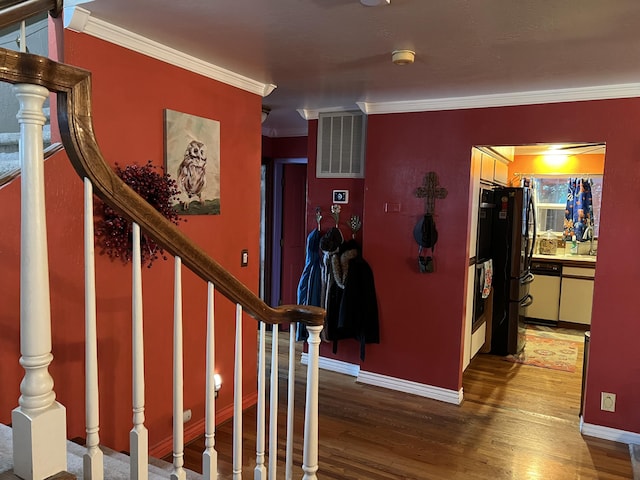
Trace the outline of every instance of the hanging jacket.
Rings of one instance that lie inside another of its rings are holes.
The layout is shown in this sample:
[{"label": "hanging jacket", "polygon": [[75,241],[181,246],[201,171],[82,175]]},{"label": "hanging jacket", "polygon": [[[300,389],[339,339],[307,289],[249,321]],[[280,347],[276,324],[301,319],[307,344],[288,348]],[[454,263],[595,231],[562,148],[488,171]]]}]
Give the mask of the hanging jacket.
[{"label": "hanging jacket", "polygon": [[337,353],[337,341],[345,339],[356,339],[360,344],[360,357],[363,361],[365,357],[365,343],[379,343],[379,325],[377,299],[375,288],[373,273],[369,265],[362,257],[360,248],[355,240],[349,240],[341,245],[337,253],[331,256],[331,270],[333,282],[330,286],[327,297],[327,339],[334,342],[333,351]]},{"label": "hanging jacket", "polygon": [[[298,304],[303,305],[322,306],[321,295],[322,286],[321,271],[321,259],[319,246],[321,237],[319,229],[315,229],[307,236],[305,265],[298,285],[297,294],[297,300]],[[306,340],[308,334],[304,324],[298,324],[296,339],[299,341]]]}]

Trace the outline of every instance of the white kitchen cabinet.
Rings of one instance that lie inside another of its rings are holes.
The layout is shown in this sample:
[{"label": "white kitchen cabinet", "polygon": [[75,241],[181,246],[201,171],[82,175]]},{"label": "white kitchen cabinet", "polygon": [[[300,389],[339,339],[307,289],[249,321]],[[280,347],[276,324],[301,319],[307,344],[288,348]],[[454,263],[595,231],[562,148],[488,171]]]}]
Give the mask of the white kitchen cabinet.
[{"label": "white kitchen cabinet", "polygon": [[480,171],[480,179],[489,183],[493,183],[494,179],[494,173],[495,159],[489,155],[483,153],[479,153],[481,166]]},{"label": "white kitchen cabinet", "polygon": [[508,185],[508,161],[497,158],[483,152],[481,154],[481,160],[480,179],[485,182],[503,185]]},{"label": "white kitchen cabinet", "polygon": [[511,162],[514,160],[515,152],[515,146],[493,146],[490,148],[504,158],[506,162]]},{"label": "white kitchen cabinet", "polygon": [[531,305],[525,308],[525,316],[529,318],[557,322],[559,317],[561,282],[561,276],[544,275],[535,273],[533,282],[530,285],[530,294],[533,298]]},{"label": "white kitchen cabinet", "polygon": [[494,182],[501,185],[507,186],[509,178],[508,175],[508,164],[496,158],[494,166]]},{"label": "white kitchen cabinet", "polygon": [[590,268],[564,267],[561,286],[561,292],[559,316],[559,320],[562,321],[589,325],[591,320],[595,269]]}]

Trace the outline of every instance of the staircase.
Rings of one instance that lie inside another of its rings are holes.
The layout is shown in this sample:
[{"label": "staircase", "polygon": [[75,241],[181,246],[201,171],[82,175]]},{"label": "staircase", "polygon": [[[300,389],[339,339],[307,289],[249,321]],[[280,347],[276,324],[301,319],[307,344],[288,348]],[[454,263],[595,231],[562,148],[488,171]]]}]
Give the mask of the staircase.
[{"label": "staircase", "polygon": [[[126,455],[102,446],[104,457],[104,470],[109,473],[107,478],[114,480],[130,480],[130,458]],[[13,463],[12,429],[7,426],[0,424],[0,479],[20,479],[12,473]],[[83,478],[83,457],[87,451],[86,447],[67,440],[67,472],[77,478]],[[150,458],[148,469],[148,480],[168,479],[172,472],[173,465],[160,459]],[[187,480],[199,480],[202,476],[190,470],[185,470]]]},{"label": "staircase", "polygon": [[[21,187],[20,224],[20,357],[16,359],[24,369],[18,405],[11,413],[12,428],[0,426],[0,477],[40,480],[71,474],[93,480],[128,478],[135,480],[145,480],[158,474],[176,480],[185,480],[193,474],[183,467],[184,445],[182,271],[188,269],[206,285],[206,318],[196,320],[206,326],[206,352],[200,363],[206,379],[203,426],[206,450],[202,453],[203,479],[218,479],[215,439],[216,415],[216,312],[213,299],[223,297],[235,306],[235,318],[222,318],[222,328],[236,332],[232,372],[226,372],[233,387],[233,480],[243,479],[243,453],[255,453],[255,467],[246,475],[258,480],[277,479],[278,462],[278,403],[283,401],[278,388],[278,328],[273,328],[271,362],[266,357],[266,326],[287,324],[293,346],[296,324],[304,324],[308,333],[308,361],[305,390],[303,435],[294,431],[295,360],[290,354],[285,404],[287,416],[285,478],[293,479],[294,444],[302,444],[302,480],[317,480],[318,463],[318,364],[320,335],[325,313],[321,308],[298,305],[271,308],[119,178],[104,160],[94,135],[91,107],[91,73],[38,56],[0,48],[0,81],[12,83],[19,103]],[[44,190],[43,143],[45,116],[42,108],[51,91],[57,93],[59,126],[65,152],[84,186],[84,277],[85,295],[84,343],[86,448],[67,441],[67,409],[56,400],[55,381],[48,369],[53,359],[46,210]],[[97,350],[94,214],[94,194],[132,223],[131,359],[132,420],[128,458],[101,444],[98,378],[99,368]],[[165,413],[172,418],[173,464],[168,467],[149,457],[148,432],[145,422],[145,392],[141,238],[143,232],[174,259],[174,277],[163,280],[174,286],[173,333],[172,411]],[[258,334],[258,383],[250,391],[258,400],[243,395],[243,344],[248,337],[242,332],[246,317],[253,317]],[[0,28],[43,10],[58,16],[63,3],[58,0],[14,0],[0,7]],[[248,398],[256,404],[255,445],[243,444],[243,409]],[[272,381],[267,381],[268,362]]]}]

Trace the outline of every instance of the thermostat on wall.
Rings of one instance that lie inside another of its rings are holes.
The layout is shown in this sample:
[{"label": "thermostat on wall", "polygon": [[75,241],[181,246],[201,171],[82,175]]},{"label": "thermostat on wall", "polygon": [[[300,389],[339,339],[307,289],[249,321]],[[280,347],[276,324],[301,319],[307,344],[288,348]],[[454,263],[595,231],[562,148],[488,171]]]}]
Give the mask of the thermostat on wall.
[{"label": "thermostat on wall", "polygon": [[347,190],[333,190],[333,203],[336,204],[347,204],[348,202],[349,191]]}]

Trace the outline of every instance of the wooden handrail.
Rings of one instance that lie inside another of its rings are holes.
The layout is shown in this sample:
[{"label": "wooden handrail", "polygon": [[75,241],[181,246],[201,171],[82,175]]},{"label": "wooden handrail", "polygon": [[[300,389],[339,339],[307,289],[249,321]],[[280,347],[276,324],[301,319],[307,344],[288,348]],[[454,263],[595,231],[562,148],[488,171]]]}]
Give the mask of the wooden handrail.
[{"label": "wooden handrail", "polygon": [[63,0],[0,0],[0,28],[14,24],[39,13],[48,11],[53,17],[57,17],[61,13],[63,6]]},{"label": "wooden handrail", "polygon": [[180,230],[120,179],[104,160],[94,135],[91,111],[91,72],[82,69],[53,61],[45,57],[0,48],[0,80],[10,83],[27,83],[40,85],[57,94],[59,128],[66,151],[76,171],[81,178],[88,178],[93,184],[95,194],[129,220],[136,223],[165,250],[182,259],[182,263],[204,280],[215,284],[217,290],[233,302],[242,305],[244,311],[259,320],[272,324],[299,322],[309,325],[323,325],[325,310],[314,306],[289,305],[271,308],[188,238]]}]

